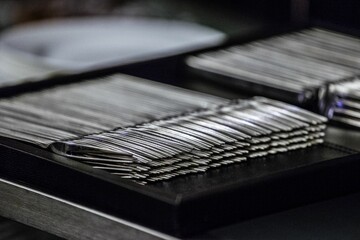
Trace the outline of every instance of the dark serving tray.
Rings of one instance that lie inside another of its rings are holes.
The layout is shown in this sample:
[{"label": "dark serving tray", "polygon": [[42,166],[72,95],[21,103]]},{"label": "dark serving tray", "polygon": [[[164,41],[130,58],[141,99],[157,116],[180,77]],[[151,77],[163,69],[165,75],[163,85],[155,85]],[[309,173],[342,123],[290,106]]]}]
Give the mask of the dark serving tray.
[{"label": "dark serving tray", "polygon": [[[187,66],[184,70],[184,75],[186,75],[186,79],[190,79],[207,85],[214,85],[215,87],[225,88],[230,92],[236,91],[238,95],[247,96],[260,95],[286,102],[317,112],[319,112],[318,103],[319,88],[308,89],[313,92],[313,96],[308,99],[304,99],[299,92],[293,92],[286,90],[277,88],[272,86],[268,86],[243,79],[240,81],[236,78],[224,75],[216,72],[212,72],[194,68]],[[222,49],[232,46],[247,44],[259,40],[270,38],[278,35],[285,34],[313,27],[321,28],[353,36],[360,39],[360,29],[352,28],[347,28],[341,25],[338,25],[334,23],[321,21],[314,17],[313,19],[306,24],[300,25],[291,25],[280,27],[266,34],[263,30],[261,35],[259,34],[249,38],[241,37],[232,40],[232,41],[220,46],[200,50],[192,54],[187,55],[190,56]],[[183,65],[186,66],[186,56],[183,60]]]},{"label": "dark serving tray", "polygon": [[172,180],[160,183],[142,186],[127,180],[120,179],[100,170],[96,170],[70,159],[64,158],[39,148],[13,140],[1,138],[0,143],[1,162],[0,167],[0,177],[7,179],[104,212],[155,229],[177,236],[187,236],[214,227],[250,218],[353,192],[360,190],[360,154],[355,151],[332,144],[327,143],[304,150],[299,150],[266,158],[255,159],[243,164],[228,166],[212,170],[205,173],[176,178]]}]

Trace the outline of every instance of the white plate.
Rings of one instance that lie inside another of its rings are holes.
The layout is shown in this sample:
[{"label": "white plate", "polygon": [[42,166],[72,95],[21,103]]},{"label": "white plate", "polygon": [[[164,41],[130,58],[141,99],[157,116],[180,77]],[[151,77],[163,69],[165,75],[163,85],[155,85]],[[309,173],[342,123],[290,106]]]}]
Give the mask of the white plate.
[{"label": "white plate", "polygon": [[10,55],[15,56],[17,63],[21,59],[24,63],[34,66],[41,68],[65,70],[83,70],[118,64],[128,63],[173,55],[197,49],[216,45],[221,43],[225,38],[224,34],[216,30],[193,23],[150,18],[94,17],[96,18],[74,18],[50,20],[17,26],[4,32],[0,38],[0,63],[4,62],[5,54],[8,60]]}]

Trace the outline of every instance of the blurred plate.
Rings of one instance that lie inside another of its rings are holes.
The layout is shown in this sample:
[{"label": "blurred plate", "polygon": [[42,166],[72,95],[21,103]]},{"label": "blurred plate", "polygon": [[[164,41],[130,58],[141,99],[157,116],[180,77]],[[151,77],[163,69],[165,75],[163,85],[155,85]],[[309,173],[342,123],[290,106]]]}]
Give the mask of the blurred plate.
[{"label": "blurred plate", "polygon": [[217,45],[224,41],[226,35],[213,29],[193,23],[169,20],[149,18],[94,17],[96,18],[74,18],[51,20],[20,25],[3,32],[0,38],[0,81],[7,82],[11,79],[18,79],[41,76],[57,70],[72,71],[85,70],[146,60],[183,53],[189,51]]}]

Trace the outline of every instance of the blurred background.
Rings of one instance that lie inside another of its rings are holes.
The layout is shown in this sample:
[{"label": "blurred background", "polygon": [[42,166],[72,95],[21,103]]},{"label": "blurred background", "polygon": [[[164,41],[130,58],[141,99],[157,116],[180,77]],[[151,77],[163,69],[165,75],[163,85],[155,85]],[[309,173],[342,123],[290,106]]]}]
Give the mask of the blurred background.
[{"label": "blurred background", "polygon": [[158,0],[153,1],[145,0],[86,0],[81,2],[72,0],[48,1],[0,0],[0,82],[3,86],[12,85],[20,79],[39,78],[54,74],[88,70],[159,58],[219,45],[230,39],[269,28],[268,26],[280,25],[291,21],[295,22],[304,21],[303,14],[296,13],[306,8],[306,4],[301,3],[294,10],[291,1],[280,0],[270,3],[264,0],[248,1],[172,1]]},{"label": "blurred background", "polygon": [[[264,0],[242,1],[224,0],[220,1],[138,0],[86,0],[82,1],[66,0],[33,0],[0,0],[0,87],[13,86],[21,83],[63,74],[81,72],[118,66],[184,54],[232,43],[238,43],[266,35],[311,25],[329,27],[347,32],[350,28],[353,35],[359,32],[357,17],[360,12],[359,3],[354,0],[339,1],[333,0],[282,0],[268,1]],[[165,72],[165,68],[170,69],[170,64],[157,71],[151,65],[139,70],[124,72],[159,81],[177,82],[169,79],[179,78],[178,65],[172,75],[155,76],[155,71]],[[151,68],[152,74],[144,74]]]}]

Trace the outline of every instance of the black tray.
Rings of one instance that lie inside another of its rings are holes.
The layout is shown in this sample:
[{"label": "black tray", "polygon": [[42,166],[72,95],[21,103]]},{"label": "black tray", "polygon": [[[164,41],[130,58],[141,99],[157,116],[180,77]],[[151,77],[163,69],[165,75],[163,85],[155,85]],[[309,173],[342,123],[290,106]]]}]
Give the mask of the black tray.
[{"label": "black tray", "polygon": [[0,166],[0,177],[4,178],[107,213],[125,219],[177,236],[187,236],[214,227],[262,215],[345,194],[360,190],[360,154],[355,151],[332,144],[327,143],[304,150],[299,150],[266,158],[252,160],[247,163],[223,167],[209,171],[205,173],[176,178],[170,181],[142,186],[127,180],[120,179],[100,170],[95,170],[88,166],[69,159],[64,158],[33,146],[8,139],[0,138],[1,161]]},{"label": "black tray", "polygon": [[[186,57],[183,60],[183,65],[185,66],[184,73],[186,79],[190,79],[207,85],[214,85],[215,88],[223,88],[230,92],[237,92],[233,95],[247,96],[260,95],[297,105],[315,112],[319,112],[318,103],[319,88],[307,89],[312,92],[312,97],[308,99],[304,99],[300,92],[293,92],[286,90],[249,81],[244,80],[240,81],[230,76],[226,76],[215,72],[211,72],[186,66]],[[354,36],[360,38],[360,26],[358,29],[354,28],[347,28],[341,25],[327,21],[323,21],[316,15],[309,19],[307,24],[298,25],[290,24],[279,27],[265,34],[265,30],[259,34],[253,37],[246,38],[244,37],[240,37],[229,42],[221,46],[214,47],[197,51],[195,54],[190,54],[187,56],[191,56],[215,50],[223,49],[232,46],[250,43],[253,41],[270,38],[274,36],[298,31],[304,29],[314,27],[322,28]]]}]

